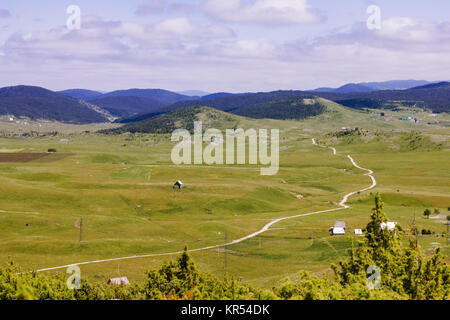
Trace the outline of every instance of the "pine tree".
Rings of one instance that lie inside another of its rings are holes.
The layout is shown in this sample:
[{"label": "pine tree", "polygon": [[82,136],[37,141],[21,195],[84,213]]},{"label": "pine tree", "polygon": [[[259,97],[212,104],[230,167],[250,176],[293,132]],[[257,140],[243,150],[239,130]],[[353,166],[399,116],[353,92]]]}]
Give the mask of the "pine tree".
[{"label": "pine tree", "polygon": [[366,228],[367,232],[364,241],[360,241],[356,250],[353,245],[350,251],[350,258],[339,262],[339,266],[333,265],[333,269],[339,282],[344,288],[357,284],[363,285],[367,279],[366,271],[368,266],[374,265],[381,269],[381,289],[387,293],[392,292],[410,299],[448,299],[450,292],[450,268],[443,258],[439,249],[429,258],[425,257],[421,250],[412,238],[408,247],[403,249],[401,240],[402,234],[398,225],[392,232],[386,227],[382,230],[381,223],[388,221],[383,209],[383,203],[378,193],[375,198],[375,207],[372,211],[371,219]]}]

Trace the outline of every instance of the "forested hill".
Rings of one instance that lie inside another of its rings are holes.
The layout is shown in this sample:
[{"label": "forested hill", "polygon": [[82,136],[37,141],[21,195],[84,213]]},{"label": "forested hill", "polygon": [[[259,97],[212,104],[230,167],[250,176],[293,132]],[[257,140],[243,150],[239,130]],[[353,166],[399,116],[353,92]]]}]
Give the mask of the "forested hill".
[{"label": "forested hill", "polygon": [[27,117],[31,119],[43,119],[59,121],[69,123],[85,123],[108,122],[108,119],[103,115],[90,108],[85,104],[81,103],[78,99],[45,89],[40,87],[28,86],[15,86],[0,88],[0,115],[12,115],[16,117]]},{"label": "forested hill", "polygon": [[259,93],[238,95],[234,95],[207,100],[203,100],[181,101],[147,114],[143,114],[125,119],[119,122],[125,123],[141,121],[158,115],[163,113],[167,113],[178,109],[196,106],[207,106],[227,112],[232,112],[241,108],[248,107],[258,104],[265,103],[272,101],[294,98],[313,98],[314,96],[310,93],[306,93],[302,91],[283,91],[276,91],[264,93]]},{"label": "forested hill", "polygon": [[127,132],[136,133],[169,133],[178,128],[193,129],[193,122],[199,119],[199,115],[202,114],[201,118],[204,123],[206,123],[205,128],[213,123],[215,128],[232,128],[239,124],[240,119],[245,119],[237,116],[258,119],[276,119],[280,120],[289,119],[304,119],[322,114],[327,110],[326,106],[315,99],[292,98],[290,99],[284,99],[262,103],[236,109],[228,113],[214,108],[202,106],[179,108],[168,113],[162,114],[136,122],[128,123],[119,128],[101,131],[101,133],[114,133],[118,134]]},{"label": "forested hill", "polygon": [[290,99],[284,99],[262,103],[240,108],[231,112],[234,114],[254,118],[265,118],[285,120],[286,119],[295,119],[299,120],[319,115],[326,111],[326,107],[315,99],[292,98]]},{"label": "forested hill", "polygon": [[442,82],[413,88],[405,90],[387,90],[364,93],[346,93],[314,92],[315,95],[334,101],[345,106],[357,109],[370,108],[392,108],[400,103],[406,106],[414,106],[429,109],[436,113],[445,112],[450,112],[450,82]]},{"label": "forested hill", "polygon": [[112,134],[119,134],[127,132],[136,133],[145,133],[166,134],[171,133],[176,129],[182,128],[191,131],[193,134],[194,122],[201,119],[203,123],[203,129],[212,128],[232,128],[238,125],[240,120],[237,116],[223,112],[219,110],[207,107],[189,107],[187,108],[178,109],[171,112],[150,118],[137,122],[125,124],[124,126],[118,128],[99,131],[99,133]]}]

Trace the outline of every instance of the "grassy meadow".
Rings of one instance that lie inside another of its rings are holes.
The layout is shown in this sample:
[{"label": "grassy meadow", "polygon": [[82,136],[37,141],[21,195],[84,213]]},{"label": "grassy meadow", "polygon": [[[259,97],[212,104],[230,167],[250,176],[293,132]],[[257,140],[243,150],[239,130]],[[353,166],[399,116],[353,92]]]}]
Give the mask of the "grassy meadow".
[{"label": "grassy meadow", "polygon": [[[344,194],[370,186],[371,181],[363,171],[353,167],[345,155],[350,154],[360,166],[373,170],[378,185],[375,189],[350,197],[351,208],[283,221],[259,236],[223,249],[202,251],[191,253],[201,269],[220,276],[227,272],[232,276],[262,287],[271,287],[287,276],[292,277],[301,269],[331,276],[330,263],[338,261],[359,237],[353,235],[353,228],[364,228],[369,219],[375,192],[380,192],[385,203],[385,213],[408,233],[414,217],[418,230],[428,229],[437,234],[418,237],[420,245],[429,252],[438,244],[448,258],[450,251],[446,239],[446,216],[450,214],[450,178],[449,115],[443,114],[436,116],[417,110],[389,112],[383,117],[376,111],[358,112],[326,102],[330,112],[304,121],[258,120],[240,118],[240,125],[245,128],[280,128],[280,170],[276,176],[260,176],[260,166],[176,166],[171,163],[170,155],[173,144],[169,135],[137,134],[103,135],[92,132],[103,127],[62,130],[57,135],[0,137],[0,153],[43,153],[52,148],[58,152],[29,162],[0,162],[0,264],[12,259],[24,268],[37,269],[93,260],[179,251],[186,245],[191,249],[224,243],[226,234],[230,241],[257,231],[273,219],[337,207]],[[135,282],[143,279],[145,270],[158,266],[171,256],[162,256],[101,263],[81,266],[82,277],[103,282],[120,274]],[[347,236],[330,237],[328,230],[337,220],[347,221]],[[337,147],[338,155],[334,156],[329,149],[313,146],[310,138],[317,138],[321,144]],[[360,134],[339,135],[343,126],[361,128]],[[417,124],[398,119],[408,115],[424,118]],[[422,212],[427,208],[441,212],[425,220]],[[182,180],[186,187],[179,191],[171,188],[176,180]],[[79,224],[80,216],[83,224],[81,243]],[[2,127],[0,132],[12,129]]]}]

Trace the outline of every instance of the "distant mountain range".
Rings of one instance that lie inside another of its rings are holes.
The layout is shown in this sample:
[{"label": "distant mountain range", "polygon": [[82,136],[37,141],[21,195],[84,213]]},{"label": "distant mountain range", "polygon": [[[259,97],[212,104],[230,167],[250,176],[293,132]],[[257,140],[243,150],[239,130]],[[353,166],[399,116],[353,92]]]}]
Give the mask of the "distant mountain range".
[{"label": "distant mountain range", "polygon": [[403,90],[408,89],[419,86],[427,85],[433,83],[428,81],[422,80],[391,80],[393,81],[379,82],[351,83],[342,86],[338,88],[332,88],[324,87],[311,90],[311,92],[325,92],[344,93],[365,92],[369,92],[383,90]]},{"label": "distant mountain range", "polygon": [[96,111],[87,104],[79,101],[78,99],[42,88],[30,86],[16,86],[12,87],[0,88],[0,115],[12,115],[16,117],[27,117],[31,119],[43,119],[52,120],[69,123],[86,123],[105,122],[109,121],[105,115]]},{"label": "distant mountain range", "polygon": [[177,102],[187,100],[199,99],[201,97],[195,96],[194,97],[160,89],[135,89],[121,90],[104,93],[81,89],[70,89],[60,92],[75,98],[84,100],[103,108],[116,117],[125,118],[141,113],[151,112]]},{"label": "distant mountain range", "polygon": [[198,97],[202,97],[210,94],[210,93],[198,90],[188,90],[186,91],[178,92],[179,94],[187,96]]},{"label": "distant mountain range", "polygon": [[[409,80],[405,81],[391,81],[382,83],[348,84],[337,89],[321,88],[314,91],[284,90],[269,92],[247,93],[235,93],[219,92],[200,97],[185,95],[161,89],[136,89],[122,90],[105,93],[83,89],[72,89],[56,92],[39,87],[25,86],[0,88],[0,115],[13,115],[17,117],[27,117],[33,119],[44,119],[72,123],[88,123],[113,121],[125,123],[137,122],[188,107],[204,106],[249,117],[258,118],[293,119],[322,111],[315,105],[301,105],[300,100],[321,97],[355,109],[373,108],[392,109],[401,106],[412,106],[430,109],[435,112],[450,112],[450,82],[433,83],[425,81]],[[374,90],[374,88],[408,86],[419,83],[422,85],[407,89]]]},{"label": "distant mountain range", "polygon": [[401,104],[405,106],[412,106],[429,109],[435,112],[450,112],[450,82],[439,82],[425,85],[404,90],[386,90],[374,91],[367,93],[358,92],[348,93],[326,92],[316,92],[315,95],[334,101],[345,106],[357,109],[372,108],[378,109],[389,108],[394,108]]},{"label": "distant mountain range", "polygon": [[235,96],[240,96],[248,94],[252,94],[250,93],[234,93],[220,92],[218,93],[211,94],[204,96],[202,96],[201,99],[204,100],[212,100],[212,99],[228,97]]},{"label": "distant mountain range", "polygon": [[143,120],[179,109],[198,106],[207,106],[227,112],[232,112],[235,110],[261,103],[266,103],[272,101],[284,99],[303,97],[310,98],[314,96],[310,93],[306,93],[302,91],[275,91],[273,92],[250,93],[246,94],[227,94],[219,93],[217,98],[212,97],[208,98],[203,97],[202,99],[180,101],[149,113],[145,114],[139,114],[135,116],[117,121],[124,123],[135,122]]}]

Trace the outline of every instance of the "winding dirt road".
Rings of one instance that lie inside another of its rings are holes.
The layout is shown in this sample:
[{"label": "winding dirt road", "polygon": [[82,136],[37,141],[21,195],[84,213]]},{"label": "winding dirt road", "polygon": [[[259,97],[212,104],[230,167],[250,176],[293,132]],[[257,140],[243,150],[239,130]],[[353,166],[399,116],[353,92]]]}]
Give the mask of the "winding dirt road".
[{"label": "winding dirt road", "polygon": [[[188,250],[188,252],[194,252],[215,249],[232,245],[242,242],[255,237],[267,231],[273,225],[281,221],[312,215],[348,209],[349,207],[346,203],[349,197],[357,193],[369,190],[375,187],[377,183],[373,175],[373,171],[359,166],[350,155],[347,155],[353,166],[357,168],[369,172],[364,175],[371,177],[372,185],[368,187],[345,195],[340,203],[338,208],[329,209],[291,216],[279,218],[271,221],[260,230],[246,236],[227,243],[194,249]],[[79,266],[83,265],[117,261],[124,260],[143,258],[163,256],[176,255],[180,254],[184,251],[176,251],[176,252],[142,255],[137,255],[126,257],[99,260],[83,262],[67,265],[45,268],[36,271],[39,272],[61,269],[76,265]],[[313,145],[320,147],[327,148],[316,143],[315,139],[312,139]],[[336,149],[332,147],[328,147],[333,151],[333,155],[337,155]]]}]

